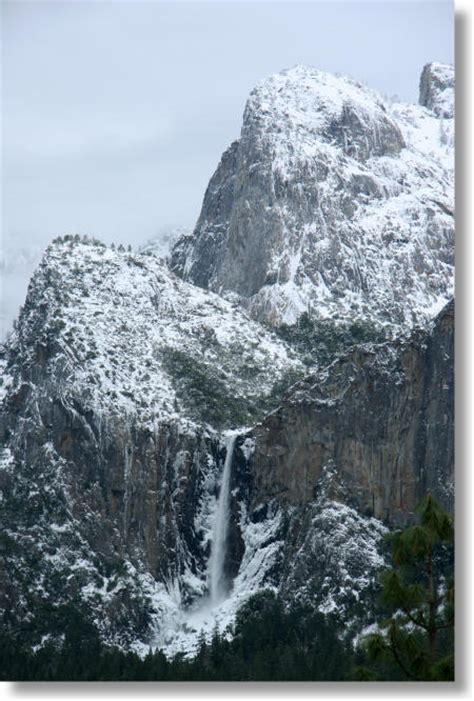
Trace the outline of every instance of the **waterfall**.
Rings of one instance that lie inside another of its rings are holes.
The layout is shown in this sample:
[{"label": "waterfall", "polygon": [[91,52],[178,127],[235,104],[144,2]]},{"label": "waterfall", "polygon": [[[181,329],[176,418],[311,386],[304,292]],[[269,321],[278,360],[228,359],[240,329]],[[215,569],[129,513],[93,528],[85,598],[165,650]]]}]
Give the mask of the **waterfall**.
[{"label": "waterfall", "polygon": [[210,599],[212,605],[217,605],[225,598],[227,593],[224,570],[227,540],[229,522],[230,518],[230,498],[231,466],[235,442],[237,435],[233,434],[227,437],[226,442],[226,454],[221,484],[213,527],[213,532],[210,559],[209,560],[208,576]]}]

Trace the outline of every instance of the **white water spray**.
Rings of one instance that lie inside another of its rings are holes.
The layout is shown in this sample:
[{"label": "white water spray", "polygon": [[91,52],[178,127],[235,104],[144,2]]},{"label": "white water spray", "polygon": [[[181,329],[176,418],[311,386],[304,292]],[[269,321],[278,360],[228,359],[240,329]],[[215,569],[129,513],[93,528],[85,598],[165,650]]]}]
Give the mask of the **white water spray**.
[{"label": "white water spray", "polygon": [[228,528],[230,517],[230,490],[231,466],[235,442],[237,435],[233,434],[227,437],[226,444],[226,453],[221,486],[219,494],[213,529],[211,552],[209,562],[208,577],[211,606],[218,605],[227,595],[224,569],[227,540]]}]

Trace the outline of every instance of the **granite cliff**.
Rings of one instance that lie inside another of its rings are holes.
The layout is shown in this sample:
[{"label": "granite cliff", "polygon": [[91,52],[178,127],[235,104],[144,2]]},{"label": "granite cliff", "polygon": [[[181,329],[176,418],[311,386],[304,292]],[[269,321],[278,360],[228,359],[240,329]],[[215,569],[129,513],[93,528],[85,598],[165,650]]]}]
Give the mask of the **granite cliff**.
[{"label": "granite cliff", "polygon": [[322,371],[308,376],[293,386],[278,408],[246,435],[254,447],[249,466],[252,482],[251,509],[276,498],[280,504],[299,505],[311,502],[316,496],[319,482],[327,464],[331,464],[335,483],[346,501],[363,513],[372,515],[392,525],[407,523],[423,495],[430,492],[450,511],[454,509],[454,438],[452,430],[454,418],[454,306],[451,302],[438,316],[430,333],[417,332],[408,340],[378,345],[369,344],[355,347]]},{"label": "granite cliff", "polygon": [[[152,241],[138,253],[70,235],[51,243],[31,280],[25,304],[1,353],[0,486],[0,609],[6,630],[29,630],[34,647],[55,636],[49,613],[64,602],[80,609],[106,642],[145,652],[150,644],[172,652],[193,650],[201,630],[210,637],[215,624],[224,630],[248,596],[270,586],[289,602],[300,600],[339,616],[354,635],[370,620],[377,570],[384,564],[383,537],[387,530],[410,521],[418,499],[430,490],[450,511],[453,507],[453,304],[452,117],[452,68],[431,63],[422,73],[419,105],[389,104],[353,80],[299,67],[267,79],[252,92],[246,107],[241,137],[225,154],[208,187],[196,230],[179,238],[167,262]],[[212,601],[213,575],[224,582],[225,598]],[[216,536],[216,523],[225,522],[224,537]]]},{"label": "granite cliff", "polygon": [[360,83],[301,66],[265,79],[251,93],[244,112],[241,136],[224,154],[206,192],[202,210],[194,232],[179,239],[172,252],[171,268],[185,279],[218,292],[235,294],[255,318],[271,325],[294,323],[303,312],[340,321],[364,319],[399,333],[400,329],[427,322],[452,296],[453,244],[453,113],[453,67],[430,63],[423,71],[420,87],[420,105],[389,104]]},{"label": "granite cliff", "polygon": [[[70,236],[51,244],[31,281],[25,305],[3,353],[0,478],[3,551],[6,556],[2,588],[3,606],[11,615],[28,616],[44,599],[73,597],[91,609],[110,640],[116,627],[127,637],[114,611],[132,590],[140,593],[140,630],[146,628],[147,611],[154,609],[148,593],[172,597],[176,606],[205,591],[209,543],[223,448],[219,429],[251,422],[276,405],[287,374],[301,373],[302,366],[291,349],[228,302],[176,279],[157,257],[108,248],[98,242]],[[138,621],[128,627],[136,637]],[[31,562],[42,563],[32,570]]]}]

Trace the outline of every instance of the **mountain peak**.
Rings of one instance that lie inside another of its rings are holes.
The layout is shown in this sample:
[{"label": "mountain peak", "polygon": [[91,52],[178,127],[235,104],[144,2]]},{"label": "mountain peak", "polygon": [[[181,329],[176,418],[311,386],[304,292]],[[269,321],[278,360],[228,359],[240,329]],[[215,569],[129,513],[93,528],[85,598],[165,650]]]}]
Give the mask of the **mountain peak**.
[{"label": "mountain peak", "polygon": [[[245,109],[240,139],[224,154],[206,192],[201,213],[193,234],[176,242],[169,264],[176,273],[193,283],[220,292],[235,292],[254,318],[271,325],[294,324],[302,314],[345,321],[370,318],[376,325],[409,327],[428,321],[451,296],[453,255],[452,120],[442,126],[435,114],[417,105],[386,105],[377,94],[354,80],[304,66],[297,66],[264,79],[252,90]],[[441,68],[431,68],[433,75],[443,74]]]},{"label": "mountain peak", "polygon": [[275,92],[275,96],[280,93],[284,98],[288,98],[291,94],[303,97],[308,96],[310,99],[319,93],[322,98],[326,95],[335,98],[336,106],[340,98],[353,99],[363,102],[369,99],[371,108],[374,100],[382,104],[380,96],[362,83],[348,76],[337,73],[331,73],[305,64],[298,64],[292,67],[273,74],[260,81],[251,92],[251,96],[255,94],[260,94],[265,91],[270,92]]},{"label": "mountain peak", "polygon": [[267,78],[259,83],[250,94],[244,114],[243,134],[260,126],[261,131],[278,144],[290,141],[291,147],[304,158],[310,142],[316,141],[343,148],[346,154],[362,162],[370,157],[398,153],[404,145],[400,130],[390,118],[383,102],[377,94],[349,77],[331,74],[308,66],[298,65]]}]

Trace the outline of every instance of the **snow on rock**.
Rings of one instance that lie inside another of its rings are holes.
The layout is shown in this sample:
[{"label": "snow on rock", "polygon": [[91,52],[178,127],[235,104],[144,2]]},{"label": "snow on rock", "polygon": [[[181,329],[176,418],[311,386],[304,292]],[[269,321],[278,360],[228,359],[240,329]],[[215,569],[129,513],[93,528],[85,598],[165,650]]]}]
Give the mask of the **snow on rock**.
[{"label": "snow on rock", "polygon": [[281,553],[283,542],[281,536],[282,514],[276,512],[261,523],[253,523],[248,520],[245,503],[240,503],[241,519],[240,524],[245,545],[245,552],[237,575],[233,581],[228,596],[216,605],[207,594],[195,599],[193,603],[186,607],[173,603],[163,614],[155,618],[155,631],[150,640],[153,648],[162,649],[166,654],[171,655],[181,652],[192,654],[196,651],[199,640],[202,636],[209,642],[216,627],[221,634],[231,635],[235,616],[240,607],[253,595],[264,589],[278,590],[271,575]]},{"label": "snow on rock", "polygon": [[453,120],[445,116],[441,121],[432,110],[416,105],[389,105],[362,84],[301,65],[264,80],[252,92],[246,105],[240,139],[227,150],[210,182],[195,232],[176,242],[169,265],[188,281],[220,292],[233,291],[254,317],[269,324],[294,323],[304,311],[316,318],[332,318],[340,321],[360,319],[398,330],[427,322],[450,298],[453,288]]},{"label": "snow on rock", "polygon": [[[227,150],[208,187],[196,230],[179,238],[168,263],[162,240],[148,243],[137,253],[73,235],[52,242],[32,278],[20,317],[1,352],[0,510],[5,577],[0,580],[0,605],[18,621],[34,621],[38,634],[32,645],[41,647],[52,633],[40,615],[45,606],[73,604],[85,611],[106,641],[145,654],[151,644],[169,653],[194,651],[202,631],[208,639],[215,627],[230,633],[235,612],[249,596],[267,587],[279,592],[287,602],[301,600],[340,617],[357,632],[368,621],[376,573],[383,563],[379,547],[387,528],[370,514],[387,515],[382,497],[369,489],[382,464],[373,447],[380,446],[403,519],[407,514],[395,469],[404,440],[410,469],[414,434],[422,441],[427,460],[426,485],[438,485],[451,467],[452,307],[419,340],[362,346],[296,384],[281,402],[283,390],[304,372],[303,365],[287,344],[262,324],[294,323],[304,311],[312,318],[371,323],[396,333],[417,324],[428,325],[453,292],[453,163],[452,74],[449,67],[431,63],[422,80],[420,105],[388,104],[366,87],[350,79],[299,66],[264,80],[249,96],[240,139]],[[217,523],[224,512],[228,518],[220,548],[219,570],[230,596],[210,601],[208,572]],[[237,434],[232,459],[226,462],[222,435]],[[373,411],[384,418],[378,436],[373,426]],[[430,421],[424,420],[423,407],[430,406]],[[218,500],[224,482],[226,501]]]},{"label": "snow on rock", "polygon": [[335,614],[349,626],[354,636],[373,614],[375,576],[386,563],[380,552],[382,540],[388,530],[378,519],[361,515],[355,508],[333,498],[333,484],[336,474],[332,466],[328,464],[320,480],[317,499],[310,503],[296,507],[286,507],[273,500],[251,510],[246,500],[239,502],[239,527],[244,545],[243,556],[227,598],[215,605],[206,594],[187,607],[171,605],[164,616],[156,619],[156,629],[150,644],[172,655],[181,652],[187,655],[195,653],[202,635],[209,643],[215,628],[231,637],[236,613],[251,596],[263,590],[279,592],[288,605],[298,602],[310,605],[325,613]]},{"label": "snow on rock", "polygon": [[206,593],[210,538],[223,459],[219,430],[228,425],[247,425],[278,402],[275,384],[302,367],[285,344],[231,303],[175,277],[157,257],[107,247],[98,241],[69,236],[51,243],[31,281],[25,305],[1,355],[3,396],[0,429],[2,448],[0,463],[1,519],[10,526],[5,534],[7,580],[2,585],[0,602],[22,619],[37,615],[46,601],[84,606],[106,641],[127,646],[133,640],[148,643],[151,623],[183,610]]},{"label": "snow on rock", "polygon": [[455,79],[454,66],[447,64],[443,64],[435,62],[424,65],[420,80],[420,92],[419,99],[420,105],[424,106],[433,111],[437,117],[452,119],[454,115],[454,97]]},{"label": "snow on rock", "polygon": [[114,250],[97,242],[72,240],[54,242],[48,249],[30,284],[27,299],[19,320],[18,337],[11,342],[24,353],[24,358],[33,364],[35,354],[42,353],[51,356],[51,362],[62,367],[55,379],[60,379],[65,402],[76,398],[86,408],[101,416],[135,417],[152,431],[157,421],[173,420],[192,427],[197,422],[211,423],[219,407],[208,407],[206,393],[216,402],[229,402],[220,410],[224,423],[230,423],[236,414],[235,425],[241,424],[248,406],[256,408],[262,397],[271,395],[274,385],[288,370],[301,368],[299,361],[291,356],[285,344],[253,321],[240,309],[214,294],[185,283],[173,275],[159,259],[149,255],[133,254],[121,248]]},{"label": "snow on rock", "polygon": [[304,515],[298,517],[299,532],[294,546],[296,566],[288,572],[282,587],[282,595],[291,596],[295,591],[297,599],[311,603],[323,613],[337,614],[348,625],[353,624],[357,628],[373,614],[374,596],[377,574],[386,564],[381,554],[382,541],[388,530],[380,520],[360,514],[356,509],[342,502],[321,497],[306,508]]}]

